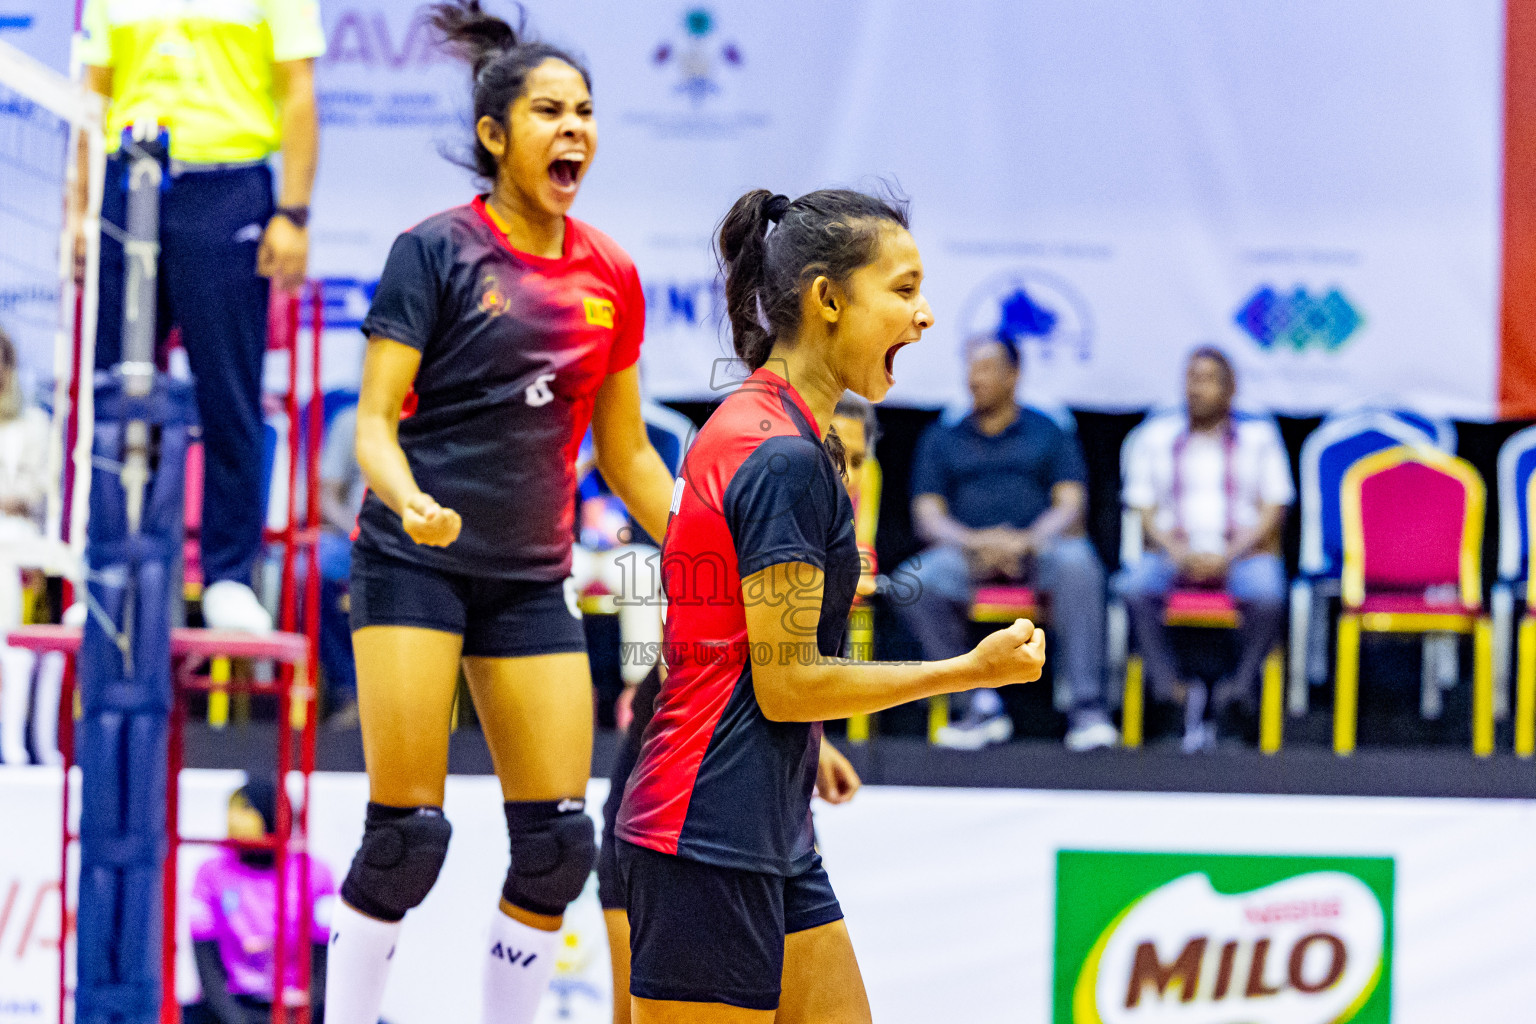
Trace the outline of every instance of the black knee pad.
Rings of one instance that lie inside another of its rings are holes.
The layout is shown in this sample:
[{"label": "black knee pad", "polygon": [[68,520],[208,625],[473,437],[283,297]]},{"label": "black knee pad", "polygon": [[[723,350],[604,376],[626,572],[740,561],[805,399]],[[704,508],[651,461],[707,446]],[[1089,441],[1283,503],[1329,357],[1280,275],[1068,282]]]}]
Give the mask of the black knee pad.
[{"label": "black knee pad", "polygon": [[348,905],[376,919],[392,922],[401,920],[409,910],[419,905],[434,885],[445,858],[452,829],[440,808],[428,806],[403,808],[368,803],[363,840],[339,892]]},{"label": "black knee pad", "polygon": [[559,915],[583,890],[596,856],[595,831],[592,821],[586,814],[583,800],[567,799],[558,801],[508,802],[504,804],[510,840],[511,864],[503,891],[504,898],[513,905],[540,914]]}]

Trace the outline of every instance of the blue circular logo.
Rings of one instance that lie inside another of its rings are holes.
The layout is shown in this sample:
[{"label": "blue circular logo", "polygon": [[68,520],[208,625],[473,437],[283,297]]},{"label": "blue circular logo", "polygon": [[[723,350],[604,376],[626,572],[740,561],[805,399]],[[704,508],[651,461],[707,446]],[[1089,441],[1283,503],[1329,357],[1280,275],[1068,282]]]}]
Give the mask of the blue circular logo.
[{"label": "blue circular logo", "polygon": [[966,339],[977,335],[1002,335],[1010,338],[1031,355],[1047,363],[1060,359],[1087,362],[1091,357],[1094,328],[1091,310],[1080,292],[1064,278],[1052,272],[1033,268],[1015,268],[994,275],[983,282],[964,303],[960,323]]}]

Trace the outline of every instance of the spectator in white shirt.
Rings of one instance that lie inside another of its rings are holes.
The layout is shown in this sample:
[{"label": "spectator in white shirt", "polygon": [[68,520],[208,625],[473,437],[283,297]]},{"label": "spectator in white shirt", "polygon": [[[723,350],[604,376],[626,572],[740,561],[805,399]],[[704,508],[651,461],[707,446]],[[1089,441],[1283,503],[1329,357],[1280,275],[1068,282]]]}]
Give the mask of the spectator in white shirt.
[{"label": "spectator in white shirt", "polygon": [[[1125,468],[1124,503],[1141,514],[1146,554],[1122,573],[1117,587],[1128,603],[1133,629],[1155,697],[1185,704],[1185,750],[1208,749],[1217,737],[1211,719],[1249,734],[1256,710],[1259,672],[1266,655],[1280,635],[1287,589],[1280,547],[1282,526],[1295,494],[1285,445],[1271,420],[1233,414],[1236,380],[1229,358],[1216,347],[1201,347],[1189,357],[1185,374],[1186,407],[1183,412],[1157,417],[1141,427]],[[1163,618],[1168,596],[1175,587],[1222,590],[1231,596],[1241,612],[1236,673],[1220,681],[1209,694],[1202,682],[1182,681]]]}]

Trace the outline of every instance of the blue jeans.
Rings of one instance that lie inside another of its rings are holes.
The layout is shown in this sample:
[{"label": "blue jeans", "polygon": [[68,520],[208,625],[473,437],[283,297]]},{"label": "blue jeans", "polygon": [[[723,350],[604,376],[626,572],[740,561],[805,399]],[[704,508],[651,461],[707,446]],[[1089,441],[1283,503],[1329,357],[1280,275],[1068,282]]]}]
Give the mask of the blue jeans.
[{"label": "blue jeans", "polygon": [[[1067,538],[1050,545],[1033,560],[1022,580],[1038,589],[1050,599],[1051,643],[1055,645],[1051,660],[1058,677],[1064,680],[1071,694],[1073,711],[1102,709],[1104,704],[1103,669],[1105,594],[1105,571],[1091,543],[1085,538]],[[972,576],[962,550],[952,547],[932,547],[904,563],[897,569],[895,603],[903,624],[921,644],[925,659],[938,660],[958,656],[969,651],[968,632],[969,609],[979,581]],[[994,690],[976,691],[972,704],[980,710],[1001,708]]]},{"label": "blue jeans", "polygon": [[[1239,661],[1237,671],[1220,687],[1220,703],[1235,701],[1251,709],[1256,706],[1259,674],[1267,654],[1279,639],[1287,600],[1288,588],[1283,563],[1277,555],[1257,554],[1232,563],[1224,588],[1242,612],[1238,633]],[[1164,617],[1168,597],[1178,583],[1178,570],[1172,559],[1160,552],[1150,552],[1116,576],[1115,590],[1126,602],[1139,651],[1143,657],[1152,691],[1161,699],[1169,700],[1178,681],[1178,669]]]}]

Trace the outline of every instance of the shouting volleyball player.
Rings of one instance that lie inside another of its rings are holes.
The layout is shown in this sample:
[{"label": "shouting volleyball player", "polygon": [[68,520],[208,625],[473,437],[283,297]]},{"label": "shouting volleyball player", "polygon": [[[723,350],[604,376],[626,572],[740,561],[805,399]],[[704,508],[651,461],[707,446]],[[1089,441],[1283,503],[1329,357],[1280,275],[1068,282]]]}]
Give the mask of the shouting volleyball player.
[{"label": "shouting volleyball player", "polygon": [[[619,873],[615,828],[625,784],[639,756],[642,739],[652,717],[665,668],[657,664],[631,694],[629,717],[617,724],[624,734],[610,774],[611,788],[603,809],[604,825],[597,866],[598,890],[609,941],[613,983],[612,1024],[631,1024],[629,955],[630,931],[623,884]],[[857,516],[870,455],[877,433],[873,407],[852,395],[844,395],[834,410],[832,426],[845,450],[846,472],[844,481]],[[823,736],[816,778],[815,793],[830,804],[844,804],[853,798],[862,784],[855,767]],[[873,549],[861,549],[861,570],[858,592],[865,596],[875,592],[875,565]]]},{"label": "shouting volleyball player", "polygon": [[720,226],[719,245],[735,350],[754,372],[715,412],[690,449],[674,494],[662,565],[669,598],[666,651],[670,667],[621,806],[616,833],[631,925],[631,989],[635,1024],[868,1022],[868,1002],[839,905],[814,847],[809,809],[823,719],[868,713],[933,695],[1038,679],[1044,663],[1044,635],[1024,619],[988,637],[970,653],[944,662],[864,665],[836,658],[860,574],[852,507],[839,478],[840,442],[821,435],[845,389],[876,401],[888,393],[896,350],[919,339],[934,319],[921,290],[922,264],[903,209],[851,190],[818,191],[794,200],[759,190],[741,197]]},{"label": "shouting volleyball player", "polygon": [[549,976],[563,912],[584,886],[595,857],[594,828],[583,807],[593,738],[591,688],[581,620],[566,579],[570,571],[575,451],[590,420],[604,478],[653,537],[664,533],[672,477],[649,443],[641,416],[637,366],[645,310],[638,276],[630,258],[605,235],[567,215],[597,147],[589,75],[578,60],[484,13],[476,0],[433,6],[432,23],[474,69],[475,171],[493,184],[488,194],[424,221],[395,240],[363,329],[369,337],[357,418],[357,454],[371,490],[359,518],[351,591],[361,724],[371,793],[361,845],[341,888],[327,974],[327,1024],[375,1024],[401,920],[428,895],[444,862],[451,830],[442,813],[451,709],[461,663],[502,785],[512,858],[484,962],[485,1022],[531,1022]]}]

